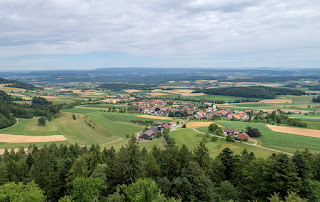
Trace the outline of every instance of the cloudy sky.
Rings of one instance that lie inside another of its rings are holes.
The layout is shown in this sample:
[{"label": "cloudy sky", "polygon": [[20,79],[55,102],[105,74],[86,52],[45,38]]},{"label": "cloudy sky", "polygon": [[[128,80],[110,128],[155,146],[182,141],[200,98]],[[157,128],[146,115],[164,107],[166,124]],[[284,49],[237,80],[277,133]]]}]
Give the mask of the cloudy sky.
[{"label": "cloudy sky", "polygon": [[0,71],[14,70],[77,69],[92,69],[102,67],[240,67],[261,67],[320,68],[320,0],[44,0],[0,0]]}]

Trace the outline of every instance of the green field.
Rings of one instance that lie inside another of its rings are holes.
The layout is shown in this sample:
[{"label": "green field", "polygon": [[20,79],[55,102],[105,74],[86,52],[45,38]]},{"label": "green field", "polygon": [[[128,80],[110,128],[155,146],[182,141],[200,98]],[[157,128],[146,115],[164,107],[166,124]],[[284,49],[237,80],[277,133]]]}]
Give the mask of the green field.
[{"label": "green field", "polygon": [[[103,147],[112,147],[118,149],[125,145],[128,141],[127,136],[144,130],[145,126],[137,125],[130,122],[132,120],[152,120],[154,119],[150,119],[135,117],[140,114],[107,113],[88,109],[91,112],[85,113],[80,113],[62,112],[60,117],[55,119],[51,122],[47,121],[45,127],[38,126],[38,117],[31,119],[19,119],[19,123],[15,126],[1,131],[2,134],[21,135],[40,136],[63,135],[67,138],[67,141],[57,142],[55,143],[58,144],[62,143],[68,145],[77,143],[82,146],[86,145],[99,144]],[[41,148],[52,143],[47,142],[45,143],[0,143],[0,149],[9,148],[18,148],[22,146],[26,148],[31,144],[34,144]],[[155,144],[161,148],[164,148],[164,143],[161,138],[150,141],[140,143],[141,147],[145,147],[150,150]],[[72,114],[75,114],[77,120],[73,120]],[[170,121],[169,119],[164,121]],[[156,121],[161,121],[159,120],[153,120]]]},{"label": "green field", "polygon": [[217,121],[217,123],[227,128],[237,128],[239,131],[244,130],[247,126],[251,126],[253,128],[258,128],[262,134],[262,137],[258,138],[257,139],[263,147],[264,146],[276,149],[287,152],[294,153],[297,149],[301,150],[308,149],[313,152],[320,152],[320,138],[316,138],[296,135],[291,134],[281,133],[275,132],[269,129],[265,124],[261,123],[238,122],[236,121]]},{"label": "green field", "polygon": [[[212,157],[216,157],[220,153],[223,148],[228,147],[236,154],[241,154],[241,152],[245,149],[247,149],[249,153],[250,152],[254,152],[257,157],[266,157],[270,156],[273,152],[269,150],[264,149],[248,145],[241,143],[229,143],[224,140],[219,138],[217,142],[211,142],[209,139],[205,146],[208,148],[210,156]],[[192,150],[198,146],[202,140],[202,139],[204,135],[200,134],[195,131],[191,129],[180,129],[170,133],[171,137],[175,139],[177,145],[180,147],[184,144],[190,149],[192,149]]]}]

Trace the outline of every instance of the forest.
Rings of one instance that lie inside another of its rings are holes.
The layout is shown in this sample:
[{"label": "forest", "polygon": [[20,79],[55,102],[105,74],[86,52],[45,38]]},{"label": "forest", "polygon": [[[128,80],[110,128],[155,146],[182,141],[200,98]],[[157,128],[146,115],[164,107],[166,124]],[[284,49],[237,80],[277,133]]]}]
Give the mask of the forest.
[{"label": "forest", "polygon": [[34,90],[39,89],[41,88],[35,87],[35,86],[31,84],[25,83],[15,80],[9,80],[2,78],[0,78],[0,84],[9,84],[6,86],[11,87],[20,88],[28,90]]},{"label": "forest", "polygon": [[[118,151],[112,148],[102,150],[98,145],[94,145],[89,148],[76,145],[63,145],[57,146],[53,144],[40,149],[35,146],[30,146],[28,150],[21,149],[17,152],[6,150],[0,159],[0,201],[7,201],[17,200],[21,198],[32,198],[32,201],[82,201],[229,201],[276,201],[290,197],[296,201],[306,199],[313,201],[320,201],[320,154],[313,154],[308,151],[298,152],[291,156],[284,154],[274,154],[266,159],[256,158],[254,154],[244,150],[241,155],[235,155],[229,148],[225,148],[215,159],[210,157],[205,143],[201,142],[194,150],[190,150],[185,146],[178,148],[172,139],[163,150],[155,146],[150,152],[139,147],[134,136],[127,145]],[[24,193],[19,191],[18,187],[30,188],[30,186],[35,187]]]},{"label": "forest", "polygon": [[8,127],[14,125],[16,122],[16,118],[32,118],[35,116],[40,116],[44,117],[50,121],[54,117],[58,116],[59,112],[62,108],[68,108],[72,106],[72,104],[67,104],[53,105],[52,102],[47,101],[45,98],[37,97],[33,97],[31,104],[20,104],[10,101],[16,100],[6,93],[0,90],[0,129]]},{"label": "forest", "polygon": [[299,90],[295,90],[287,88],[276,88],[260,86],[251,86],[249,87],[225,87],[221,88],[203,89],[198,89],[194,92],[202,92],[206,94],[213,95],[222,95],[229,96],[244,97],[255,98],[272,99],[276,98],[277,95],[295,95],[299,96],[304,94],[305,93]]}]

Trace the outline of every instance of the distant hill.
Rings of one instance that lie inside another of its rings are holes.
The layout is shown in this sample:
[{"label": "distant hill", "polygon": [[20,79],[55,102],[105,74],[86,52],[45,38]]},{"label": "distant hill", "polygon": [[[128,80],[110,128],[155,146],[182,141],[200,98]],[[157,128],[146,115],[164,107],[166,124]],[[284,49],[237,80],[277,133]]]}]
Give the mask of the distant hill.
[{"label": "distant hill", "polygon": [[20,88],[28,90],[34,90],[39,89],[41,88],[35,87],[35,86],[31,84],[25,83],[15,80],[9,80],[2,78],[0,78],[0,84],[8,84],[7,86],[9,87]]}]

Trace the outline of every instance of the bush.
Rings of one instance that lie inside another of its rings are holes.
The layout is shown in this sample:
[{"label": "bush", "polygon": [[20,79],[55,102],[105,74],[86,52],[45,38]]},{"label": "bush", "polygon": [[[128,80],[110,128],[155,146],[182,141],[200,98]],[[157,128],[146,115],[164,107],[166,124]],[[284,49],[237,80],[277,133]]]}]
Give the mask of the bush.
[{"label": "bush", "polygon": [[219,139],[217,137],[213,136],[212,135],[211,140],[213,142],[215,142]]},{"label": "bush", "polygon": [[262,136],[260,131],[256,128],[255,128],[248,130],[248,135],[251,137],[261,137]]},{"label": "bush", "polygon": [[38,119],[38,125],[41,126],[45,126],[46,124],[46,119],[42,117]]},{"label": "bush", "polygon": [[182,128],[186,128],[186,124],[183,124]]},{"label": "bush", "polygon": [[234,140],[229,134],[226,138],[226,141],[229,142],[234,142]]}]

